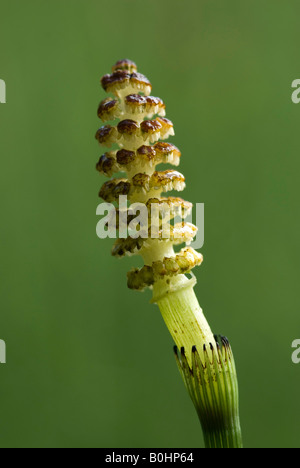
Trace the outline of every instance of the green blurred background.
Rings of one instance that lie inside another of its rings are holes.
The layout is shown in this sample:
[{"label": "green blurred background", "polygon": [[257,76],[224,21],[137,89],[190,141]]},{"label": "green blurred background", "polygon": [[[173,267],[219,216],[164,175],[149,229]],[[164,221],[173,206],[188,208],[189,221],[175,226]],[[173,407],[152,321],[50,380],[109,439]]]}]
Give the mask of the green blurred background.
[{"label": "green blurred background", "polygon": [[299,1],[177,0],[116,0],[109,2],[90,0],[13,0],[0,3],[0,78],[7,82],[7,104],[0,104],[1,200],[1,302],[0,337],[7,343],[7,364],[0,366],[0,447],[204,447],[197,417],[177,371],[172,351],[172,342],[156,307],[149,304],[151,293],[139,294],[126,290],[126,271],[140,260],[128,259],[119,262],[110,257],[111,240],[99,241],[95,231],[99,188],[104,180],[94,169],[101,152],[93,136],[100,125],[95,111],[104,94],[98,81],[118,59],[126,57],[138,62],[139,70],[151,79],[154,94],[165,99],[168,117],[175,122],[176,137],[172,140],[183,152],[181,168],[187,179],[186,200],[205,203],[205,262],[197,272],[196,292],[214,331],[228,336],[233,347],[239,375],[243,433],[246,447],[300,447],[299,420],[300,367],[291,362],[291,342],[300,336],[299,259],[299,143],[300,107],[291,102],[291,82],[299,77]]}]

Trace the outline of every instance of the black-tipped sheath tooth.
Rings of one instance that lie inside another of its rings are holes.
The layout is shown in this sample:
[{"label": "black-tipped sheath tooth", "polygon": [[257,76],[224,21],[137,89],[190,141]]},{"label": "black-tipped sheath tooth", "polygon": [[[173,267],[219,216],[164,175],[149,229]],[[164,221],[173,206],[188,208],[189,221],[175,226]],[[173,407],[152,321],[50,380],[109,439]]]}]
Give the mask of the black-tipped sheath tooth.
[{"label": "black-tipped sheath tooth", "polygon": [[224,347],[228,348],[230,346],[228,338],[225,336],[221,336],[221,340],[223,345],[224,345]]}]

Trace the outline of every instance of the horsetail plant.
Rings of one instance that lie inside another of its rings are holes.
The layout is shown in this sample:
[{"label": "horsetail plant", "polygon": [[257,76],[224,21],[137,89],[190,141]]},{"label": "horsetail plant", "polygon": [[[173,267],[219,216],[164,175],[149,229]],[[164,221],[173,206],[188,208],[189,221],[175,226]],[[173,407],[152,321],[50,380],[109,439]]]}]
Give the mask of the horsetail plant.
[{"label": "horsetail plant", "polygon": [[[105,124],[96,132],[96,138],[102,147],[115,147],[102,155],[97,165],[97,170],[111,179],[102,186],[99,195],[107,204],[119,204],[119,208],[115,213],[113,226],[120,231],[111,253],[116,257],[139,254],[143,257],[144,265],[141,269],[134,268],[128,274],[128,288],[141,291],[149,287],[153,292],[153,303],[157,304],[176,345],[174,349],[178,367],[201,422],[206,448],[242,448],[242,443],[238,404],[238,386],[235,366],[231,348],[227,339],[212,333],[194,292],[196,281],[190,270],[202,263],[204,257],[189,246],[197,232],[196,226],[185,221],[192,208],[192,204],[177,197],[162,198],[162,194],[173,190],[182,191],[185,187],[185,177],[175,170],[156,171],[156,166],[165,162],[174,166],[179,166],[181,154],[177,147],[164,141],[174,134],[173,123],[165,117],[165,105],[161,99],[150,95],[152,87],[148,79],[137,71],[136,64],[129,60],[121,60],[113,66],[112,73],[104,76],[101,81],[103,89],[114,96],[101,101],[98,110],[98,116]],[[121,234],[121,220],[126,221],[126,227],[134,222],[133,216],[142,204],[145,208],[150,225],[145,229],[139,221],[135,221],[135,235]],[[111,178],[119,172],[127,174],[125,178]],[[173,246],[187,244],[177,254]],[[180,213],[182,222],[170,224]],[[118,119],[114,126],[107,123]],[[127,206],[126,199],[131,203],[131,208]]]}]

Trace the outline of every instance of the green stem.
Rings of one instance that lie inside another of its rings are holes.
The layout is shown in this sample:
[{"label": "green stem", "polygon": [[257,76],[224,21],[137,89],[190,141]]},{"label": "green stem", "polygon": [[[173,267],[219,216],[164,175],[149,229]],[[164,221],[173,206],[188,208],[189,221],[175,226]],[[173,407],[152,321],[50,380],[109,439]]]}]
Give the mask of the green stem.
[{"label": "green stem", "polygon": [[180,284],[177,279],[177,290],[174,282],[168,291],[164,290],[160,284],[155,291],[156,301],[160,309],[165,322],[176,344],[175,353],[179,369],[187,389],[194,404],[202,426],[206,448],[242,448],[242,439],[239,415],[239,407],[238,384],[234,360],[231,348],[226,338],[214,336],[205,318],[195,295],[192,283],[186,279],[181,279]]},{"label": "green stem", "polygon": [[[199,304],[193,288],[195,283],[191,280],[178,285],[177,290],[163,294],[159,296],[159,289],[162,290],[160,284],[156,282],[154,294],[160,298],[156,301],[163,318],[176,345],[180,350],[183,346],[185,350],[192,350],[192,346],[196,346],[198,350],[202,350],[203,345],[207,345],[214,340],[214,336]],[[188,365],[192,365],[191,354],[187,354]]]}]

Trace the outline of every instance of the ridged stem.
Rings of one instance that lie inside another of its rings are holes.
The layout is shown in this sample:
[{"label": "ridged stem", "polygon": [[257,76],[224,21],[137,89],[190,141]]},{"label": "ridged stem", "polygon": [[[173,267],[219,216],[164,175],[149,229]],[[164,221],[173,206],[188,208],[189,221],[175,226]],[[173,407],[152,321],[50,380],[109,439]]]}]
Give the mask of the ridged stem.
[{"label": "ridged stem", "polygon": [[[214,340],[214,336],[199,304],[193,288],[194,282],[187,281],[187,283],[183,282],[175,291],[165,293],[156,301],[164,320],[175,343],[180,350],[183,346],[185,350],[191,350],[194,345],[197,349],[202,350],[204,344],[208,345]],[[155,283],[154,294],[158,296],[159,283]],[[187,355],[187,359],[190,366],[192,365],[192,357],[191,353]],[[179,280],[177,277],[174,281]]]},{"label": "ridged stem", "polygon": [[238,385],[235,364],[230,344],[226,338],[213,335],[200,307],[192,286],[188,284],[184,288],[184,282],[178,290],[161,295],[156,301],[161,311],[164,320],[176,344],[175,349],[175,354],[178,366],[186,387],[193,402],[202,426],[205,444],[206,448],[242,448],[242,439],[239,415],[239,406]]}]

